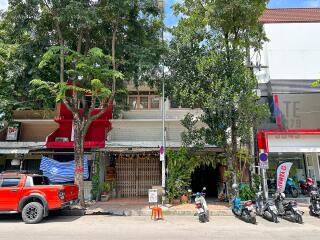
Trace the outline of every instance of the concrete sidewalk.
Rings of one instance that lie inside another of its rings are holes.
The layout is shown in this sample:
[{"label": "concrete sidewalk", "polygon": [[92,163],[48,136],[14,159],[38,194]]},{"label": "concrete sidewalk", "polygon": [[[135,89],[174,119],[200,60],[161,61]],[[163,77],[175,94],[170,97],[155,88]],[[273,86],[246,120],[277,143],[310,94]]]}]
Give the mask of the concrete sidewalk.
[{"label": "concrete sidewalk", "polygon": [[[89,205],[85,211],[85,215],[104,215],[127,216],[151,216],[151,210],[148,203],[147,199],[136,198],[138,199],[113,199],[107,202],[93,202]],[[174,215],[193,216],[196,212],[194,203],[188,204],[172,205],[168,204],[159,206],[162,208],[164,216],[167,215]],[[209,211],[211,216],[231,216],[233,215],[229,204],[222,202],[210,202],[209,200],[208,205]],[[299,203],[299,208],[306,213],[308,213],[308,204]]]},{"label": "concrete sidewalk", "polygon": [[[149,205],[147,199],[113,199],[107,202],[96,202],[88,206],[85,212],[86,215],[107,215],[130,216],[151,216],[151,210]],[[176,215],[193,216],[196,212],[194,203],[190,204],[171,205],[169,204],[160,206],[162,209],[164,215]],[[215,216],[231,216],[232,213],[228,204],[219,202],[209,202],[208,205],[210,215]]]}]

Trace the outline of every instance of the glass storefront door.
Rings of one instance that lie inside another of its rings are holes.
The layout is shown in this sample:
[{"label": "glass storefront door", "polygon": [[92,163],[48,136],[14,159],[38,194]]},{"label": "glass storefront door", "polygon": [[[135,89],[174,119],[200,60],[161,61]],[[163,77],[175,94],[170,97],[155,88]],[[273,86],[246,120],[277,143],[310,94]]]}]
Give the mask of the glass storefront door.
[{"label": "glass storefront door", "polygon": [[269,153],[269,168],[267,171],[267,175],[268,179],[276,179],[276,170],[278,165],[282,162],[292,162],[293,164],[290,171],[289,176],[293,178],[296,181],[302,180],[306,178],[306,169],[304,161],[304,154],[302,153]]}]

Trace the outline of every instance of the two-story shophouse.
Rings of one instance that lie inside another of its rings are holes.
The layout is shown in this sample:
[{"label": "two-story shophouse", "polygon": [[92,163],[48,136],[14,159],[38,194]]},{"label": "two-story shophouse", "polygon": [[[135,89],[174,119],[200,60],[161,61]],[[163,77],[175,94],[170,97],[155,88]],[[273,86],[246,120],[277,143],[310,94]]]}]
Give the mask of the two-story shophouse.
[{"label": "two-story shophouse", "polygon": [[313,82],[320,78],[320,62],[319,58],[320,52],[320,8],[305,8],[303,9],[267,9],[260,20],[263,24],[269,41],[264,44],[263,51],[253,57],[253,61],[257,67],[255,71],[259,81],[259,87],[261,91],[261,100],[269,104],[272,114],[270,121],[264,125],[258,135],[258,143],[260,151],[269,152],[269,162],[268,178],[274,178],[277,164],[282,161],[289,161],[294,163],[290,174],[300,180],[310,176],[315,180],[320,181],[320,88],[311,86]]},{"label": "two-story shophouse", "polygon": [[[116,119],[112,119],[109,127],[98,131],[105,131],[105,144],[101,144],[94,136],[102,135],[91,127],[92,133],[87,140],[86,157],[89,161],[89,170],[93,168],[98,158],[102,158],[100,165],[100,179],[114,183],[117,197],[138,197],[147,195],[148,189],[162,185],[162,164],[159,151],[162,144],[163,129],[162,124],[162,109],[164,105],[165,121],[165,148],[170,149],[177,149],[182,146],[181,134],[185,129],[180,122],[189,111],[196,115],[202,112],[198,109],[185,108],[181,105],[167,99],[162,106],[161,96],[148,86],[135,87],[129,83],[127,87],[128,92],[127,101],[128,111],[122,111]],[[40,163],[43,156],[49,157],[59,161],[73,160],[72,129],[72,115],[61,105],[53,112],[27,110],[21,111],[14,111],[15,126],[10,126],[1,132],[0,145],[0,170],[39,170]],[[210,195],[217,196],[217,182],[221,180],[218,176],[222,170],[205,167],[197,170],[194,185],[204,184],[208,187]],[[222,152],[222,149],[207,145],[206,150],[212,152]],[[90,181],[86,181],[86,197],[90,196]]]}]

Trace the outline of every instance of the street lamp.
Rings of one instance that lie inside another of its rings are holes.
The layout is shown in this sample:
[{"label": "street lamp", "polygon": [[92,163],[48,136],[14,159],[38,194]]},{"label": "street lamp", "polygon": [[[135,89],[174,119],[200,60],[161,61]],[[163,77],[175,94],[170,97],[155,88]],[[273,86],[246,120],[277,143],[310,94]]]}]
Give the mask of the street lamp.
[{"label": "street lamp", "polygon": [[[164,76],[165,78],[164,62],[162,62],[162,145],[160,149],[160,159],[162,162],[162,187],[165,188],[166,178],[166,170],[165,151],[165,100],[164,102],[165,96],[165,87]],[[161,17],[163,21],[164,19],[165,14],[164,10],[165,8],[164,4],[164,0],[158,0],[158,6],[161,12]],[[162,27],[162,41],[164,47],[164,30]]]}]

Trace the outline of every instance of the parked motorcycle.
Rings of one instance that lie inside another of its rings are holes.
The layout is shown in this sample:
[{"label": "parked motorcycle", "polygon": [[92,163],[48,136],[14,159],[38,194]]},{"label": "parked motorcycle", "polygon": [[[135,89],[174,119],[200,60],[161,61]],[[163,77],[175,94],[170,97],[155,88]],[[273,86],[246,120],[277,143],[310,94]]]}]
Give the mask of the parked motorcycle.
[{"label": "parked motorcycle", "polygon": [[[203,223],[208,222],[209,222],[209,213],[207,205],[205,198],[205,192],[206,188],[204,187],[202,191],[203,192],[197,192],[196,194],[192,194],[192,196],[195,196],[195,203],[197,211],[197,214],[199,218],[199,222]],[[191,192],[191,190],[188,191]]]},{"label": "parked motorcycle", "polygon": [[239,197],[239,192],[238,185],[233,183],[232,188],[234,191],[234,196],[232,199],[232,206],[231,208],[233,213],[236,217],[240,218],[245,221],[249,223],[255,224],[256,222],[256,214],[255,214],[253,206],[252,201],[241,201],[241,199]]},{"label": "parked motorcycle", "polygon": [[290,221],[296,222],[301,224],[303,223],[302,216],[305,213],[297,208],[297,202],[295,201],[290,201],[286,202],[284,201],[285,197],[285,194],[283,193],[276,192],[274,195],[274,201],[278,211],[278,215]]},{"label": "parked motorcycle", "polygon": [[304,195],[310,195],[312,189],[314,185],[314,183],[313,179],[308,177],[305,182],[305,180],[303,180],[299,181],[300,185],[301,193]]},{"label": "parked motorcycle", "polygon": [[310,201],[309,212],[310,216],[315,216],[320,217],[320,197],[319,188],[318,190],[317,186],[313,186],[310,191]]},{"label": "parked motorcycle", "polygon": [[298,188],[297,188],[293,179],[292,178],[288,178],[286,184],[285,190],[284,193],[288,195],[289,193],[293,198],[297,198],[299,194]]},{"label": "parked motorcycle", "polygon": [[256,206],[256,211],[257,215],[261,216],[266,219],[273,222],[277,223],[279,222],[277,216],[278,212],[276,207],[274,203],[271,201],[270,200],[268,201],[264,204],[263,193],[264,192],[260,191],[256,194],[256,203],[255,208]]}]

